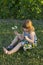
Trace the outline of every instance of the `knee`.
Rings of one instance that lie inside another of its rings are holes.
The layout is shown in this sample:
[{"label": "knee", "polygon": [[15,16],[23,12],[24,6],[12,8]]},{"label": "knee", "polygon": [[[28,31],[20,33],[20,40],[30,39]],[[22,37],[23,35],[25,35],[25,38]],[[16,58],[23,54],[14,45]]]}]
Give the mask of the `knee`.
[{"label": "knee", "polygon": [[17,35],[16,38],[20,40],[24,39],[22,38],[21,35]]},{"label": "knee", "polygon": [[17,35],[16,38],[19,39],[19,35]]},{"label": "knee", "polygon": [[17,35],[16,38],[20,39],[20,35]]}]

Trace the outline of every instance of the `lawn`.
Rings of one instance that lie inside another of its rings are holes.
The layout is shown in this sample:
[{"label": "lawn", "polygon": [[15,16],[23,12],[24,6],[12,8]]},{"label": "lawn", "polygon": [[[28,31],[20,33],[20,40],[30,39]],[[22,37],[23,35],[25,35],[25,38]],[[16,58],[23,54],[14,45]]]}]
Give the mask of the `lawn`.
[{"label": "lawn", "polygon": [[33,24],[35,28],[38,39],[38,46],[36,48],[29,50],[25,51],[21,48],[18,52],[11,55],[8,55],[4,54],[3,50],[3,46],[6,47],[9,45],[14,38],[15,37],[14,32],[12,29],[12,27],[17,26],[18,26],[17,31],[20,33],[22,33],[22,26],[21,28],[22,24],[23,21],[19,21],[18,19],[18,21],[14,20],[0,20],[0,65],[43,65],[43,21],[41,20],[33,20]]}]

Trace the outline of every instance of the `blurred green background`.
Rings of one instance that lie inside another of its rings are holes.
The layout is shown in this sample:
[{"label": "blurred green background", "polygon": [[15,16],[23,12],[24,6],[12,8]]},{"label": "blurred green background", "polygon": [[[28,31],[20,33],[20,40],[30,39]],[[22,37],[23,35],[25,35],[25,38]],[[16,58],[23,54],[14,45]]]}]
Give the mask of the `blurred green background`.
[{"label": "blurred green background", "polygon": [[19,19],[29,19],[27,18],[32,19],[43,19],[43,0],[0,0],[0,16],[1,20],[2,18],[6,19],[6,18]]}]

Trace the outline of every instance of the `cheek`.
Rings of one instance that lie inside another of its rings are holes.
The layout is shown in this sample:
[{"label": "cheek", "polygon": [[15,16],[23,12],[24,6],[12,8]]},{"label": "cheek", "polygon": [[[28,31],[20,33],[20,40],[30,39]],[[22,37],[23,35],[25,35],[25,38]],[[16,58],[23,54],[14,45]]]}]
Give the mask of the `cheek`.
[{"label": "cheek", "polygon": [[27,31],[27,29],[24,29],[24,31]]},{"label": "cheek", "polygon": [[25,30],[28,32],[28,29]]},{"label": "cheek", "polygon": [[23,30],[26,31],[26,29]]},{"label": "cheek", "polygon": [[28,31],[28,29],[23,29],[24,31]]}]

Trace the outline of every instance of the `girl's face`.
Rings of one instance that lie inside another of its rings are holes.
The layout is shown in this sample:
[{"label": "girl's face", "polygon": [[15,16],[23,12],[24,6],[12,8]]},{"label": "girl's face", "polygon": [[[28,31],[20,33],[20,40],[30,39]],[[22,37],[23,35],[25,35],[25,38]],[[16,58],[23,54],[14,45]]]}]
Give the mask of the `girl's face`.
[{"label": "girl's face", "polygon": [[28,29],[24,28],[23,27],[23,31],[28,32]]}]

